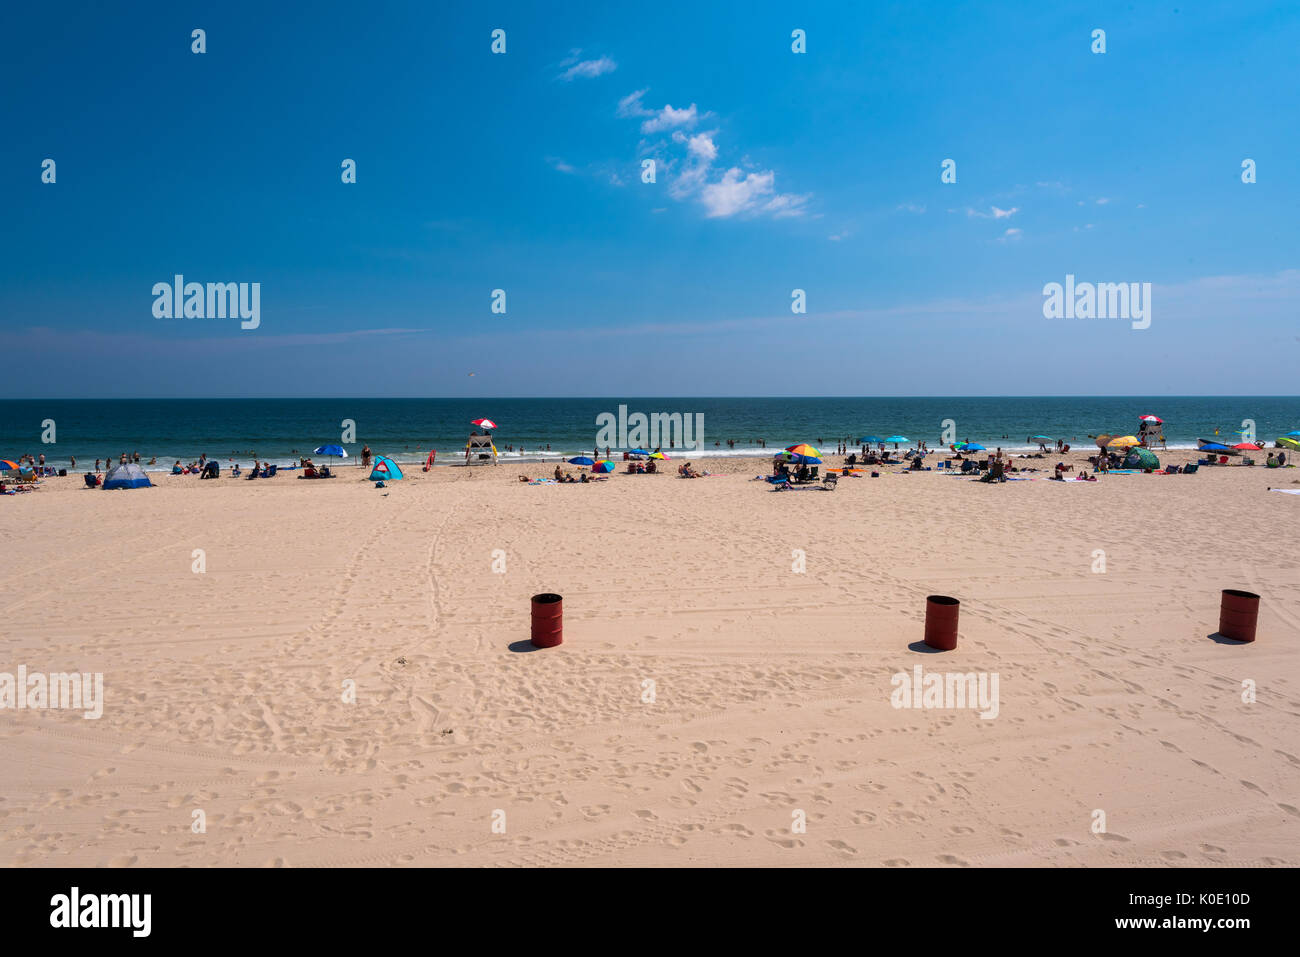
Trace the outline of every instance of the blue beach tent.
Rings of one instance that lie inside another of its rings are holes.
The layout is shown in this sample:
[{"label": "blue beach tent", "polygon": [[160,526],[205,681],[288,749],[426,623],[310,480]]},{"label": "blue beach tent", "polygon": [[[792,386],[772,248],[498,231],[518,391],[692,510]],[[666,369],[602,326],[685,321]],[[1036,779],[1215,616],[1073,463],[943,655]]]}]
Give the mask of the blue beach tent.
[{"label": "blue beach tent", "polygon": [[389,457],[380,455],[376,457],[369,479],[373,481],[387,481],[402,480],[404,476],[396,462]]},{"label": "blue beach tent", "polygon": [[133,463],[115,465],[107,474],[102,486],[104,490],[119,489],[130,489],[148,487],[153,487],[151,482],[141,467]]}]

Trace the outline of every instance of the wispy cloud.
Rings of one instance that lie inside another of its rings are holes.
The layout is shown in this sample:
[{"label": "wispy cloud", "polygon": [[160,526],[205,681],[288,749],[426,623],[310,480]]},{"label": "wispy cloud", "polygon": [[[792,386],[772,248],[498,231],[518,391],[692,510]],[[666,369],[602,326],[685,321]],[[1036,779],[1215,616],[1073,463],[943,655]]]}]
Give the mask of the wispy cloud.
[{"label": "wispy cloud", "polygon": [[1017,228],[1007,228],[1002,235],[997,241],[1001,243],[1007,243],[1017,241],[1021,239],[1023,234],[1021,229]]},{"label": "wispy cloud", "polygon": [[695,200],[702,206],[707,218],[769,215],[776,219],[803,216],[810,196],[777,192],[775,188],[776,173],[771,170],[714,166],[720,155],[717,130],[689,133],[708,112],[700,112],[695,102],[683,109],[667,104],[657,110],[646,107],[643,99],[648,90],[642,89],[626,95],[618,103],[617,116],[642,119],[641,132],[645,135],[672,131],[668,141],[655,144],[652,149],[668,150],[671,145],[684,149],[684,156],[669,157],[665,165],[672,171],[668,189],[669,195],[678,201]]},{"label": "wispy cloud", "polygon": [[967,206],[965,212],[968,217],[988,219],[1000,219],[1009,218],[1019,212],[1020,207],[1013,207],[1009,209],[1002,209],[993,204],[987,213]]},{"label": "wispy cloud", "polygon": [[919,215],[926,213],[926,206],[907,202],[896,207],[897,210]]},{"label": "wispy cloud", "polygon": [[561,63],[561,67],[566,67],[557,79],[569,82],[579,78],[589,79],[613,72],[617,69],[617,63],[611,58],[607,56],[601,56],[595,59],[579,59],[582,50],[574,50],[570,57]]},{"label": "wispy cloud", "polygon": [[546,162],[559,172],[570,174],[576,172],[575,168],[560,158],[554,157],[546,157]]}]

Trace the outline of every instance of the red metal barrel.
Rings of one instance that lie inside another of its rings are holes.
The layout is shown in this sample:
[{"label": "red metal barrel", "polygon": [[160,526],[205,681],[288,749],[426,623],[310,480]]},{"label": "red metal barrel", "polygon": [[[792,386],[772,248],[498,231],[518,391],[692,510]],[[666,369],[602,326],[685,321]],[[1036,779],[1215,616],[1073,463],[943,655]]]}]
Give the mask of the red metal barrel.
[{"label": "red metal barrel", "polygon": [[955,650],[957,643],[957,633],[960,602],[955,598],[939,595],[927,596],[924,643],[939,650]]},{"label": "red metal barrel", "polygon": [[531,643],[537,647],[553,647],[562,643],[563,615],[562,596],[552,593],[541,593],[533,596],[531,602],[532,611],[531,624]]},{"label": "red metal barrel", "polygon": [[1243,642],[1251,642],[1255,641],[1260,595],[1236,589],[1222,589],[1219,627],[1218,631],[1221,636]]}]

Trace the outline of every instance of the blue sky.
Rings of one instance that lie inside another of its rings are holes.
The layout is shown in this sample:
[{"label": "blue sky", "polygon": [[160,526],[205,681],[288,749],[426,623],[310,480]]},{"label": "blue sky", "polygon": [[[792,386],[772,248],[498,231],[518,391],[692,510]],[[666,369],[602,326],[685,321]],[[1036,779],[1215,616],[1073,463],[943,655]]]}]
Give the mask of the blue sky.
[{"label": "blue sky", "polygon": [[[0,211],[0,341],[7,371],[0,396],[401,395],[1094,394],[1108,392],[1270,394],[1292,390],[1299,351],[1300,13],[1293,4],[814,4],[748,4],[315,4],[296,10],[263,3],[139,3],[114,9],[15,6],[0,42]],[[235,320],[156,319],[151,288],[179,272],[189,281],[261,283],[261,326],[245,332]],[[1152,283],[1152,323],[1044,318],[1042,286],[1070,273],[1082,281]],[[791,314],[794,288],[807,291],[808,314]],[[192,29],[206,30],[207,53],[191,54]],[[1241,183],[1242,159],[1256,161],[1258,183]],[[357,161],[357,183],[339,181],[344,158]],[[939,182],[945,158],[957,161],[957,183]],[[506,54],[489,51],[494,28],[506,30]],[[506,290],[507,314],[490,312],[495,288]],[[791,52],[793,29],[806,30],[807,53]],[[57,182],[41,183],[43,159],[55,159]],[[645,158],[657,161],[656,183],[640,181]],[[1106,30],[1106,53],[1090,52],[1096,28]]]}]

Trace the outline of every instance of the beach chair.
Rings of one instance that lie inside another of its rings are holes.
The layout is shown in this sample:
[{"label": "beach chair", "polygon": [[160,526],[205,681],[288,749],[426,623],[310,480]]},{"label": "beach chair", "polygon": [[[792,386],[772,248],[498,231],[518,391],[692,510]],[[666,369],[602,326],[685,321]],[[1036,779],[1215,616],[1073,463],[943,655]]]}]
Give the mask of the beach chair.
[{"label": "beach chair", "polygon": [[1183,467],[1182,472],[1184,474],[1192,474],[1196,473],[1199,467],[1199,464],[1193,463],[1194,464],[1189,464]]},{"label": "beach chair", "polygon": [[829,491],[833,491],[837,488],[838,482],[838,477],[833,473],[827,473],[823,479],[823,488]]},{"label": "beach chair", "polygon": [[1227,466],[1229,459],[1230,458],[1226,455],[1219,456],[1218,464]]},{"label": "beach chair", "polygon": [[98,488],[100,484],[96,476],[90,473],[86,473],[84,476],[85,485],[90,488]]}]

